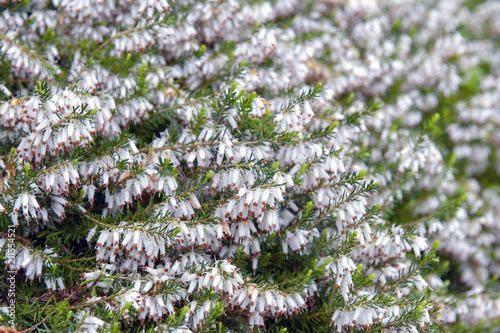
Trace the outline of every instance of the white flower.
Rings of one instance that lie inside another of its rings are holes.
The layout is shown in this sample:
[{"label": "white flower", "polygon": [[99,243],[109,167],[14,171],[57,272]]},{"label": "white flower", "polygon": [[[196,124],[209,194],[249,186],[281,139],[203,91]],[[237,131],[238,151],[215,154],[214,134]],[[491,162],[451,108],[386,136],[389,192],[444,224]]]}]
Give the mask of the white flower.
[{"label": "white flower", "polygon": [[103,327],[107,326],[107,323],[103,320],[90,314],[87,310],[82,310],[76,314],[76,318],[80,321],[81,325],[79,325],[79,329],[78,332],[84,333],[96,333],[100,331],[101,327]]},{"label": "white flower", "polygon": [[412,248],[414,252],[417,257],[420,257],[421,252],[427,250],[429,247],[427,243],[427,239],[423,237],[417,236],[414,240],[412,246]]}]

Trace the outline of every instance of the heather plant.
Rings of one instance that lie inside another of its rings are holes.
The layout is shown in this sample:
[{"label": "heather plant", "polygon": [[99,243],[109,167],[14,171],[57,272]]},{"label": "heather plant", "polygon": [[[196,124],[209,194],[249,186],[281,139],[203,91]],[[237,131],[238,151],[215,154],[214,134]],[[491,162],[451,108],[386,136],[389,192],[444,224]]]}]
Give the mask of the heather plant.
[{"label": "heather plant", "polygon": [[0,246],[2,250],[0,320],[14,331],[67,332],[299,332],[362,331],[368,332],[497,331],[500,308],[498,289],[500,243],[499,140],[500,57],[498,52],[500,5],[494,1],[428,0],[424,1],[300,0],[251,1],[143,0],[0,0]]}]

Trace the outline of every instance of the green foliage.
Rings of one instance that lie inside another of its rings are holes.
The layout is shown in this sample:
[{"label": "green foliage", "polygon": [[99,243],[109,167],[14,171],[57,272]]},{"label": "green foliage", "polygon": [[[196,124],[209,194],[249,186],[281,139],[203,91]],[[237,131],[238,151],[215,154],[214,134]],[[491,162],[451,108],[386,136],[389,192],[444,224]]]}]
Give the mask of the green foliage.
[{"label": "green foliage", "polygon": [[[283,1],[217,2],[191,1],[149,5],[114,3],[110,13],[98,12],[110,5],[99,2],[75,10],[73,2],[21,0],[0,5],[0,212],[1,244],[0,289],[9,290],[8,276],[15,271],[16,295],[2,295],[0,319],[8,324],[7,305],[16,300],[16,330],[48,332],[234,332],[433,331],[472,332],[495,331],[500,322],[492,315],[476,323],[463,313],[448,322],[441,319],[447,309],[455,315],[476,289],[483,298],[499,299],[495,214],[498,185],[497,118],[490,116],[478,121],[459,112],[492,93],[498,65],[483,55],[469,58],[479,38],[495,41],[493,22],[474,30],[459,18],[445,27],[428,22],[444,2],[423,3],[417,13],[429,18],[406,18],[389,5],[372,11],[360,5],[308,1],[286,7]],[[475,168],[460,148],[485,148],[484,168]],[[454,132],[471,128],[481,134],[459,141]],[[470,11],[482,8],[483,1],[467,1],[462,5]],[[378,30],[387,42],[371,48]],[[458,51],[462,38],[473,43]],[[9,248],[15,249],[15,261],[10,257]],[[424,67],[428,58],[434,67]],[[422,83],[413,76],[425,76]]]}]

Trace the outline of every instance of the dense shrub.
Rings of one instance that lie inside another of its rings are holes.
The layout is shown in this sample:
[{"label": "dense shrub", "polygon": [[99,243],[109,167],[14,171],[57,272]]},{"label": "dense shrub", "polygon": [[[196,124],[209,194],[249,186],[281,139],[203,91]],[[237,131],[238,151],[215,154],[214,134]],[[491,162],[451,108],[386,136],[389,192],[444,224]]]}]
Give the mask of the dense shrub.
[{"label": "dense shrub", "polygon": [[247,330],[281,332],[378,331],[497,331],[500,305],[497,297],[500,247],[500,158],[496,151],[500,144],[500,55],[498,47],[500,28],[500,4],[494,1],[426,0],[389,1],[281,0],[257,1],[139,0],[0,0],[0,214],[2,258],[2,321],[16,330],[102,332],[238,332]]}]

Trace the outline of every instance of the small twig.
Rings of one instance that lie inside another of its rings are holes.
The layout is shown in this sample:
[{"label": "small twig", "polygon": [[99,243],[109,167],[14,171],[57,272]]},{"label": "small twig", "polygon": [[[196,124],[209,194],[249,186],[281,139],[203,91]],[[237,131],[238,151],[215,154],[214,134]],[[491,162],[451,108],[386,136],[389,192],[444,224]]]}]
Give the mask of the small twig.
[{"label": "small twig", "polygon": [[[58,309],[57,306],[51,313],[39,322],[33,326],[25,330],[18,332],[20,333],[24,333],[29,332],[35,329],[43,323],[55,313]],[[66,298],[66,300],[70,299],[73,296],[79,292],[81,288],[78,288],[71,294]]]}]

